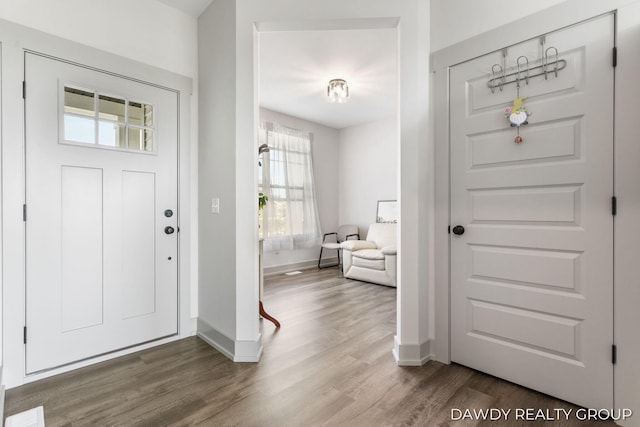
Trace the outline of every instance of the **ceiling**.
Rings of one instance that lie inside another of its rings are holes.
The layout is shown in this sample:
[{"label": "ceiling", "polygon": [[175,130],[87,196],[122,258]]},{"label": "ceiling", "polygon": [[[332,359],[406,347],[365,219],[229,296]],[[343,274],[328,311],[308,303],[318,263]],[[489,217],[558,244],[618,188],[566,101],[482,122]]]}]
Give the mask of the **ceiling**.
[{"label": "ceiling", "polygon": [[[339,129],[389,117],[395,114],[397,105],[397,41],[395,28],[369,30],[280,31],[260,33],[259,73],[260,77],[260,103],[262,107]],[[346,104],[334,104],[327,102],[326,91],[328,81],[335,78],[344,78],[349,86],[350,98]]]},{"label": "ceiling", "polygon": [[157,0],[160,2],[172,7],[180,10],[192,16],[197,17],[211,4],[212,0]]},{"label": "ceiling", "polygon": [[[397,55],[397,38],[395,28],[380,29],[329,30],[315,31],[260,31],[259,75],[260,105],[265,108],[339,129],[389,117],[395,114],[397,105],[398,70]],[[326,89],[329,79],[341,78],[346,80],[350,91],[350,100],[344,104],[332,104],[326,101]],[[211,4],[212,0],[157,0],[197,18]]]}]

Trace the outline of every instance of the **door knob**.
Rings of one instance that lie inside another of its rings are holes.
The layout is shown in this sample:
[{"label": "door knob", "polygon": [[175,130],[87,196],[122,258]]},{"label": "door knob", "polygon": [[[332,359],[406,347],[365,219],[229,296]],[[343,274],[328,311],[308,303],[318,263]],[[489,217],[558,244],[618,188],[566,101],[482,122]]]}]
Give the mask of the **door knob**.
[{"label": "door knob", "polygon": [[164,216],[168,218],[172,217],[173,215],[173,211],[170,209],[166,209],[164,212]]},{"label": "door knob", "polygon": [[174,233],[175,229],[173,227],[169,226],[167,226],[166,228],[165,226],[164,232],[169,235]]},{"label": "door knob", "polygon": [[464,234],[465,230],[463,226],[462,225],[458,225],[454,227],[453,226],[452,232],[456,235],[460,235]]}]

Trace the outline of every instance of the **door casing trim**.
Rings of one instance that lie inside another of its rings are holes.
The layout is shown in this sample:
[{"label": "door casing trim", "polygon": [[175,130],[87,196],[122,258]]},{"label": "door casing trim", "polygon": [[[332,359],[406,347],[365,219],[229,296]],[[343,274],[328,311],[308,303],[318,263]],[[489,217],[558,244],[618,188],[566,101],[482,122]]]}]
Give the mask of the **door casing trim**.
[{"label": "door casing trim", "polygon": [[[9,388],[153,346],[192,335],[191,304],[192,270],[191,242],[193,238],[191,219],[191,201],[194,196],[192,183],[197,175],[197,165],[192,164],[190,143],[192,79],[126,58],[0,19],[0,41],[3,45],[2,56],[2,104],[11,108],[2,108],[2,229],[7,231],[2,234],[2,275],[3,291],[2,308],[3,374],[5,385]],[[22,98],[22,82],[24,78],[24,56],[27,51],[84,66],[141,82],[170,89],[178,93],[178,222],[180,229],[178,248],[178,336],[168,338],[34,375],[25,376],[25,354],[22,333],[25,320],[25,246],[22,207],[25,201],[25,145],[24,104]]]},{"label": "door casing trim", "polygon": [[[620,192],[635,187],[627,182],[640,180],[640,172],[637,167],[637,149],[631,146],[637,133],[633,128],[633,120],[621,120],[617,118],[636,97],[637,91],[620,91],[619,88],[634,88],[640,55],[630,53],[640,50],[640,43],[637,39],[637,32],[627,31],[631,27],[640,27],[640,0],[613,0],[609,2],[569,0],[563,3],[501,27],[432,54],[432,66],[431,81],[434,95],[433,100],[434,123],[435,213],[434,220],[435,234],[435,286],[433,303],[430,307],[435,318],[435,337],[434,360],[450,364],[450,253],[448,227],[450,223],[449,184],[450,174],[449,140],[450,136],[449,123],[449,68],[459,63],[498,49],[504,45],[505,34],[521,34],[521,40],[513,40],[514,45],[530,38],[612,12],[616,14],[615,42],[619,53],[627,51],[629,57],[617,63],[614,94],[614,163],[614,191],[618,197]],[[614,261],[614,340],[618,347],[628,345],[630,351],[637,347],[636,332],[623,325],[622,318],[628,324],[638,318],[637,310],[631,310],[628,301],[632,301],[638,293],[636,282],[622,282],[618,278],[636,277],[638,268],[616,257]],[[614,406],[639,410],[630,392],[632,384],[637,384],[638,377],[634,367],[635,361],[623,362],[619,357],[614,369]],[[631,212],[623,218],[624,213],[619,208],[614,227],[614,253],[637,253],[640,248],[640,242],[634,242],[632,233],[622,233],[624,226],[638,228]],[[634,196],[627,191],[628,198]],[[632,205],[635,200],[628,200]]]}]

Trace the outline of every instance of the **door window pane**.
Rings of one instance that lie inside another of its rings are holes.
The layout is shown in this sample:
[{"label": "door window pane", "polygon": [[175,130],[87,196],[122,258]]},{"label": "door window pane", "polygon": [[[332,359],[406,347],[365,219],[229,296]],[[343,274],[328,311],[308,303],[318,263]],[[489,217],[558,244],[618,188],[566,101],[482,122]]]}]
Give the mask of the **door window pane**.
[{"label": "door window pane", "polygon": [[83,143],[94,144],[95,142],[95,121],[91,118],[84,117],[65,114],[64,117],[64,139],[68,141]]},{"label": "door window pane", "polygon": [[129,127],[129,150],[146,151],[153,151],[153,140],[152,131],[149,129]]},{"label": "door window pane", "polygon": [[64,87],[64,114],[74,114],[92,117],[95,115],[95,110],[94,93],[80,89],[69,87]]},{"label": "door window pane", "polygon": [[125,148],[125,126],[120,124],[115,123],[106,121],[100,121],[99,126],[98,143],[101,145],[119,148]]},{"label": "door window pane", "polygon": [[148,127],[153,127],[153,106],[151,105],[138,102],[130,101],[129,104],[129,123],[131,124]]},{"label": "door window pane", "polygon": [[125,113],[126,103],[124,99],[119,98],[101,94],[99,96],[99,119],[104,119],[117,121],[121,122],[125,122]]}]

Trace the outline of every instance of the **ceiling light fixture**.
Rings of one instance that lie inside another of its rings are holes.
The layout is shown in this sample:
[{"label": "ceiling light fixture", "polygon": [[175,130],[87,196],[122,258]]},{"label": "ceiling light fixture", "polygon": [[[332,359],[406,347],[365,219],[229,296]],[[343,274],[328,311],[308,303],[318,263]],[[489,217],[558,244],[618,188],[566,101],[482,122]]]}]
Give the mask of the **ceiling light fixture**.
[{"label": "ceiling light fixture", "polygon": [[327,89],[327,93],[328,101],[332,103],[343,103],[347,102],[349,95],[349,89],[347,84],[344,79],[333,79],[329,81]]}]

